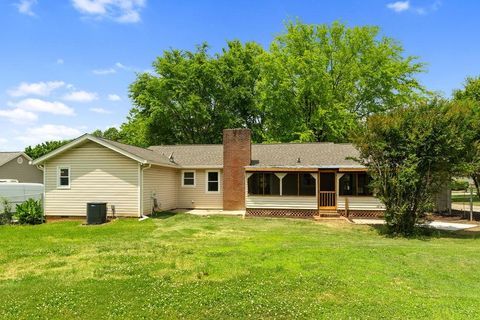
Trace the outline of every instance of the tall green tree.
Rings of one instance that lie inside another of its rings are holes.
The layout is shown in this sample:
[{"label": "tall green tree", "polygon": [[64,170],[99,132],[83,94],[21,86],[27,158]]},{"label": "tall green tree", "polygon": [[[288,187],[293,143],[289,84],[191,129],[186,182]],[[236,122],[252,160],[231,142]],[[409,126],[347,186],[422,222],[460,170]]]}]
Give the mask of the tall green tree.
[{"label": "tall green tree", "polygon": [[434,197],[441,186],[446,185],[449,180],[457,171],[464,161],[463,156],[465,149],[464,139],[465,127],[469,124],[466,120],[464,104],[450,104],[444,101],[438,101],[428,104],[414,105],[410,107],[399,108],[384,114],[379,114],[369,117],[363,129],[355,138],[355,143],[360,152],[360,163],[367,167],[372,177],[372,186],[377,196],[386,206],[385,217],[389,231],[396,234],[409,235],[413,233],[416,224],[422,221],[426,213],[433,209]]},{"label": "tall green tree", "polygon": [[464,133],[465,137],[464,142],[467,146],[464,155],[464,173],[472,178],[476,188],[477,194],[480,195],[480,77],[467,77],[463,89],[454,90],[453,95],[453,100],[457,102],[463,102],[466,107],[463,111],[468,122],[468,125]]},{"label": "tall green tree", "polygon": [[290,141],[297,140],[342,142],[350,139],[349,132],[369,115],[389,110],[395,107],[409,104],[425,95],[426,91],[415,78],[424,69],[424,65],[411,56],[404,57],[402,46],[394,39],[380,36],[378,27],[363,26],[350,28],[338,22],[328,25],[318,25],[304,24],[298,21],[287,24],[286,32],[276,37],[268,53],[264,54],[261,62],[262,70],[259,86],[259,96],[262,110],[265,114],[266,138],[270,140]]},{"label": "tall green tree", "polygon": [[[238,41],[232,41],[221,53],[213,57],[208,54],[208,48],[206,44],[199,46],[195,52],[176,50],[167,51],[153,63],[155,74],[141,73],[130,87],[130,96],[135,106],[131,112],[129,122],[145,126],[146,144],[200,143],[221,143],[221,133],[223,128],[240,127],[259,128],[259,117],[255,103],[255,86],[258,76],[257,57],[264,51],[255,43],[242,44]],[[123,129],[128,129],[130,125],[125,125]]]},{"label": "tall green tree", "polygon": [[92,134],[94,136],[107,139],[110,140],[116,141],[120,141],[122,140],[122,136],[120,131],[117,128],[113,127],[109,127],[111,128],[107,128],[105,131],[101,131],[100,129],[95,130]]},{"label": "tall green tree", "polygon": [[276,37],[267,52],[255,43],[242,44],[238,41],[230,41],[218,54],[210,55],[206,44],[200,46],[194,51],[170,50],[163,53],[153,64],[155,74],[141,73],[130,87],[130,96],[134,105],[121,131],[124,141],[138,145],[184,143],[220,143],[222,138],[222,128],[245,127],[252,129],[254,141],[326,141],[341,142],[350,140],[350,134],[368,115],[384,112],[393,108],[406,105],[425,97],[427,92],[414,77],[423,70],[424,65],[411,56],[404,57],[403,49],[399,43],[389,37],[381,37],[377,27],[348,27],[340,23],[329,25],[308,25],[298,21],[287,24],[285,32]]},{"label": "tall green tree", "polygon": [[48,141],[38,144],[34,146],[29,146],[25,148],[25,153],[33,159],[36,159],[70,142],[72,140],[59,140],[57,141]]}]

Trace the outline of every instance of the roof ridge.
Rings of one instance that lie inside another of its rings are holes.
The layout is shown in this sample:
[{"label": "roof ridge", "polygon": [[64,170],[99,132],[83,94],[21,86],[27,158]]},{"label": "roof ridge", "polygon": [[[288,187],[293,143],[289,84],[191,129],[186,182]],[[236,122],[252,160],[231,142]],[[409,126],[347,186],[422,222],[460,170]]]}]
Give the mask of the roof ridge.
[{"label": "roof ridge", "polygon": [[156,145],[150,146],[147,148],[160,147],[168,147],[185,146],[223,146],[223,144],[171,144],[169,145]]},{"label": "roof ridge", "polygon": [[320,145],[324,144],[331,145],[339,144],[340,143],[328,142],[277,142],[272,143],[255,143],[251,145],[313,145]]},{"label": "roof ridge", "polygon": [[147,151],[154,152],[154,151],[150,149],[137,146],[130,144],[123,143],[118,141],[108,139],[101,137],[95,137],[105,141],[111,143],[123,145],[128,147],[132,147],[140,149]]}]

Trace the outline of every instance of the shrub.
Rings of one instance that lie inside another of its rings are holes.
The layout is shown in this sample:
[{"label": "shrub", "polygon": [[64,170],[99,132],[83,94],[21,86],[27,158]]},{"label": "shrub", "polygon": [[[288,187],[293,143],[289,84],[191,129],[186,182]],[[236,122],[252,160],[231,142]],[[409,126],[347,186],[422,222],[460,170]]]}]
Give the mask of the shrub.
[{"label": "shrub", "polygon": [[41,201],[30,198],[21,204],[17,204],[16,209],[16,216],[20,224],[40,224],[44,222],[43,208],[42,207]]},{"label": "shrub", "polygon": [[8,199],[2,198],[0,202],[2,207],[3,207],[2,211],[0,214],[0,225],[9,224],[11,223],[12,218],[11,205]]},{"label": "shrub", "polygon": [[465,123],[464,105],[454,105],[439,100],[428,104],[413,105],[409,107],[403,107],[387,113],[374,115],[368,118],[363,131],[356,137],[356,145],[360,152],[360,163],[367,167],[372,178],[371,187],[377,191],[377,196],[385,206],[385,215],[388,231],[393,234],[399,234],[409,236],[414,234],[416,225],[423,222],[426,214],[433,209],[435,194],[448,182],[450,177],[456,175],[459,167],[464,163],[463,157],[466,148],[462,134]]},{"label": "shrub", "polygon": [[467,190],[469,186],[469,185],[468,181],[460,180],[455,180],[454,178],[450,184],[450,186],[451,190],[456,191],[460,191]]}]

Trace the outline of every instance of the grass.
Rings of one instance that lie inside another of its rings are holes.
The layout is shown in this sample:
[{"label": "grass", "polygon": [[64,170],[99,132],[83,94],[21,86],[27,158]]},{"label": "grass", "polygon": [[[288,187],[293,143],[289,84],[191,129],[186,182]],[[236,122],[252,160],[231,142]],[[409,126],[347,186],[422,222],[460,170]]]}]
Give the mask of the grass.
[{"label": "grass", "polygon": [[[457,193],[452,193],[452,202],[463,203],[470,204],[470,197],[469,193],[465,193],[461,194]],[[473,204],[476,205],[480,205],[480,198],[478,195],[474,194],[473,199]]]},{"label": "grass", "polygon": [[181,214],[169,214],[140,222],[133,220],[120,220],[101,226],[82,226],[80,222],[59,222],[36,226],[0,226],[0,319],[166,319],[218,319],[259,318],[266,319],[320,318],[389,319],[427,318],[435,319],[474,318],[478,316],[477,302],[480,298],[480,240],[476,234],[462,235],[443,233],[431,238],[412,239],[390,238],[380,235],[374,228],[339,222],[319,223],[307,220],[271,219],[244,219],[233,217],[200,217]]}]

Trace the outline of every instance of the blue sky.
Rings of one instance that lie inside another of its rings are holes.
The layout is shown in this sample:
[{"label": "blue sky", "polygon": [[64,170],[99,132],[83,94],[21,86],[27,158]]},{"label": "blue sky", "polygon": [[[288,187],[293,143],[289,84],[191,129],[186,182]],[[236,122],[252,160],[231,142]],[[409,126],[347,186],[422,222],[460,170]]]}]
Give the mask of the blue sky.
[{"label": "blue sky", "polygon": [[330,23],[337,19],[350,25],[379,25],[383,34],[399,39],[408,54],[415,55],[428,64],[428,72],[419,78],[427,88],[449,96],[452,90],[461,86],[467,75],[480,75],[480,18],[480,1],[429,0],[391,1],[370,0],[333,1],[295,0],[288,1],[250,0],[230,1],[192,0],[1,0],[0,8],[0,150],[19,150],[28,145],[51,139],[72,138],[84,133],[119,125],[123,122],[131,106],[128,96],[128,86],[135,78],[135,72],[150,70],[152,61],[165,50],[170,48],[191,49],[205,40],[212,46],[212,52],[220,50],[227,40],[255,41],[267,47],[275,35],[281,32],[285,21],[297,18],[307,23]]}]

